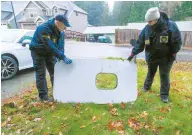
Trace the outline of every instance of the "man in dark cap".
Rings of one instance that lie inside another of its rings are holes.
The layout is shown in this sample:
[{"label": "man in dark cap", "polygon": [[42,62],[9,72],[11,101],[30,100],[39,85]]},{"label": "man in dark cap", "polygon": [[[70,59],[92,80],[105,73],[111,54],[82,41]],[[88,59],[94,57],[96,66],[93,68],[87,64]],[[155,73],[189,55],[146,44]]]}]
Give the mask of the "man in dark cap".
[{"label": "man in dark cap", "polygon": [[36,74],[36,86],[38,90],[39,94],[39,97],[41,101],[49,101],[48,95],[48,91],[46,77],[46,67],[50,75],[52,85],[53,87],[54,77],[54,67],[56,60],[57,59],[62,60],[67,64],[71,64],[72,60],[66,57],[64,53],[64,30],[66,30],[66,27],[70,27],[69,21],[68,20],[66,16],[62,15],[57,15],[57,16],[38,26],[35,32],[32,40],[30,44],[31,55],[33,60],[33,63]]},{"label": "man in dark cap", "polygon": [[159,67],[160,77],[160,84],[161,82],[160,92],[161,100],[166,103],[168,102],[169,91],[170,87],[170,73],[173,63],[176,58],[176,55],[179,51],[181,47],[182,42],[181,38],[181,34],[175,22],[171,21],[165,13],[159,11],[157,7],[153,7],[155,8],[150,8],[147,12],[145,16],[145,19],[148,24],[145,27],[141,32],[138,39],[136,44],[132,50],[132,52],[128,59],[130,61],[132,60],[134,56],[141,52],[145,49],[146,60],[148,67],[148,71],[146,79],[144,83],[143,91],[146,92],[150,90],[158,67]]}]

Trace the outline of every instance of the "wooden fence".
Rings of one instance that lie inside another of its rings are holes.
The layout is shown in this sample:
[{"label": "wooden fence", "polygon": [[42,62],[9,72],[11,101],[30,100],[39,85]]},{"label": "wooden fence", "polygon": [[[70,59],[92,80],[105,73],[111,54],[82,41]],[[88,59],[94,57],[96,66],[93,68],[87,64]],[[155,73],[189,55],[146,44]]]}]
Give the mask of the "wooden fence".
[{"label": "wooden fence", "polygon": [[[133,39],[137,39],[140,32],[139,30],[133,29],[116,29],[115,32],[115,42],[117,46],[120,45],[128,45],[130,44],[130,40]],[[182,42],[183,47],[188,47],[192,48],[192,32],[181,32]]]},{"label": "wooden fence", "polygon": [[116,29],[115,32],[115,44],[118,45],[128,45],[131,39],[137,39],[138,37],[139,31],[135,29]]},{"label": "wooden fence", "polygon": [[186,47],[192,47],[192,32],[181,32],[182,42],[183,46]]},{"label": "wooden fence", "polygon": [[76,40],[85,42],[86,35],[82,34],[82,33],[68,30],[66,30],[65,33],[65,38],[68,39],[76,39]]}]

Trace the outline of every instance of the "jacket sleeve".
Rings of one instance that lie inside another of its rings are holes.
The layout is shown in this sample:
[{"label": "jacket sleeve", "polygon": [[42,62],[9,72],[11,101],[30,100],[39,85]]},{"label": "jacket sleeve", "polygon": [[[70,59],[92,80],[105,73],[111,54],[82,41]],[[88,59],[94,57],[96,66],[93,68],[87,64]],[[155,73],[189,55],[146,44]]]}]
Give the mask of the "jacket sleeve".
[{"label": "jacket sleeve", "polygon": [[43,44],[46,49],[50,52],[54,54],[55,56],[59,57],[61,53],[58,48],[57,48],[55,43],[51,40],[51,32],[48,28],[44,27],[39,27],[38,32],[39,30],[38,34],[39,38]]},{"label": "jacket sleeve", "polygon": [[65,36],[65,34],[66,33],[62,32],[61,31],[60,36],[58,43],[58,49],[64,53],[65,51],[64,52],[65,42],[65,38],[64,40]]},{"label": "jacket sleeve", "polygon": [[130,55],[134,55],[133,56],[138,54],[144,50],[145,44],[145,27],[140,33],[136,44],[132,50],[132,54]]},{"label": "jacket sleeve", "polygon": [[177,26],[175,22],[171,22],[171,28],[170,28],[172,33],[171,42],[171,52],[172,54],[176,54],[181,48],[182,43],[181,34],[181,33]]}]

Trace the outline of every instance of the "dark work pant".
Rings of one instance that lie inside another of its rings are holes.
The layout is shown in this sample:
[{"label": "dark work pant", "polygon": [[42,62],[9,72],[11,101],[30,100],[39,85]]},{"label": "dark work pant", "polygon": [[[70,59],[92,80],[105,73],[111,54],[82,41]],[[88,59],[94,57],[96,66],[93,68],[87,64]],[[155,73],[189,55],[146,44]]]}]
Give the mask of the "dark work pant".
[{"label": "dark work pant", "polygon": [[150,89],[154,79],[154,77],[156,73],[158,66],[159,68],[160,79],[161,81],[160,94],[162,98],[167,97],[168,97],[169,93],[170,85],[170,73],[173,63],[173,61],[171,61],[171,62],[167,60],[167,61],[162,62],[158,63],[148,63],[148,71],[146,79],[144,84],[144,88],[146,89]]},{"label": "dark work pant", "polygon": [[55,60],[54,56],[42,56],[37,53],[33,51],[31,51],[31,55],[33,60],[33,64],[36,74],[36,86],[38,90],[39,93],[39,97],[42,99],[48,97],[48,90],[46,78],[46,67],[48,71],[51,79],[52,86],[53,86],[54,78],[54,68]]}]

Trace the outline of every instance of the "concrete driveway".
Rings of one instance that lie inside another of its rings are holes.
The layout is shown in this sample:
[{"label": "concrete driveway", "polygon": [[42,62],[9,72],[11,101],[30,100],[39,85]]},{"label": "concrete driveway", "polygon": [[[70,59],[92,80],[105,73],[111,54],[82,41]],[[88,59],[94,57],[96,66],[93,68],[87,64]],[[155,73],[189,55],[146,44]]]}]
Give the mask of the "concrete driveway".
[{"label": "concrete driveway", "polygon": [[[128,56],[131,52],[131,48],[129,47],[116,47],[112,45],[108,44],[97,43],[79,42],[67,41],[66,44],[65,51],[67,56],[73,59],[86,58],[98,58],[115,57],[120,57],[127,58]],[[33,69],[28,69],[18,73],[15,77],[9,80],[1,81],[1,98],[4,99],[15,95],[23,91],[24,89],[27,85],[35,82],[35,74]],[[180,53],[179,51],[178,60],[181,61],[191,61],[192,63],[192,52],[190,51],[181,51]],[[137,56],[137,58],[144,58],[144,51]]]}]

